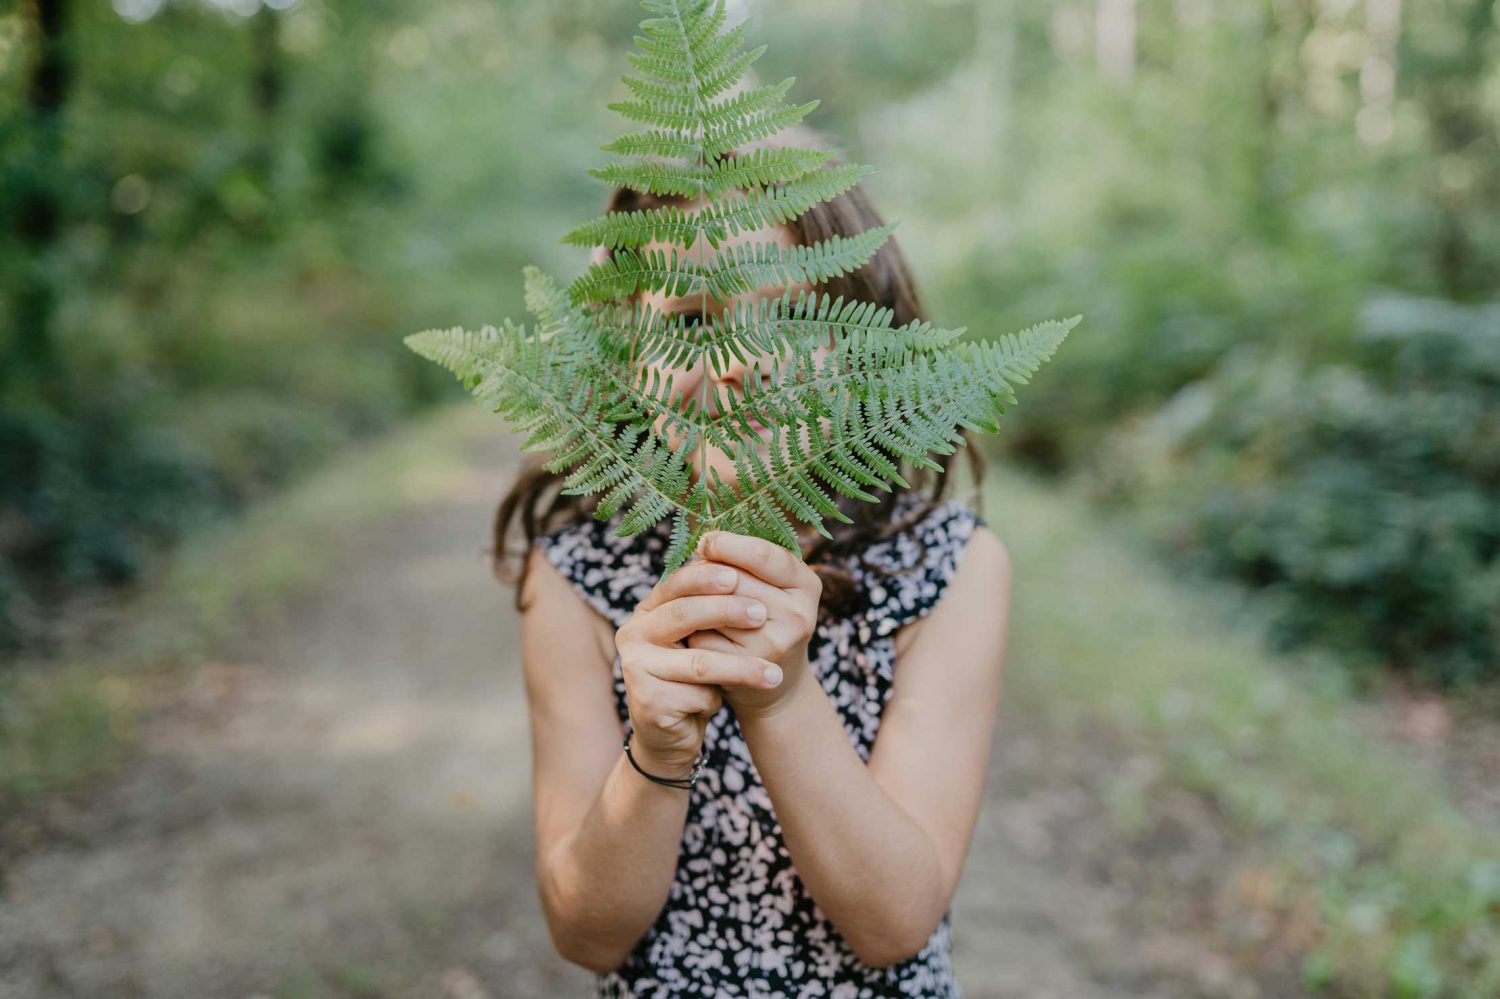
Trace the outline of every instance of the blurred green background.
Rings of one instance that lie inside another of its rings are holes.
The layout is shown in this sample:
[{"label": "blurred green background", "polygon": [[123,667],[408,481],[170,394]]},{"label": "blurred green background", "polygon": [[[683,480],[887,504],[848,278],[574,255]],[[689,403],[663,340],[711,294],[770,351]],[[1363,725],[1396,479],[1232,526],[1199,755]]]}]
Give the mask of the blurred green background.
[{"label": "blurred green background", "polygon": [[[754,5],[770,51],[757,68],[824,102],[811,121],[878,172],[868,183],[916,265],[934,317],[982,334],[1081,311],[1089,323],[1014,413],[1006,443],[1045,471],[1088,475],[1103,502],[1140,506],[1161,549],[1199,570],[1245,581],[1279,603],[1278,637],[1328,642],[1362,658],[1451,682],[1492,674],[1500,657],[1500,406],[1500,125],[1500,29],[1490,0],[1278,0],[1274,2],[872,3],[767,1]],[[583,171],[618,127],[607,111],[639,11],[631,3],[176,2],[26,3],[0,16],[3,340],[0,344],[0,642],[15,650],[70,592],[133,579],[158,547],[452,390],[398,347],[402,330],[491,321],[518,311],[518,267],[531,260],[566,277],[584,263],[547,236],[597,212],[604,193]]]},{"label": "blurred green background", "polygon": [[[1330,657],[1344,679],[1482,702],[1500,673],[1500,7],[1494,0],[741,0],[768,52],[756,66],[763,81],[796,75],[793,99],[822,99],[811,119],[853,159],[876,166],[865,187],[898,231],[933,320],[982,336],[1081,311],[1086,321],[1029,387],[994,444],[1044,507],[1050,494],[1079,500],[1074,524],[1109,521],[1166,574],[1249,601],[1272,647]],[[0,648],[8,666],[62,654],[85,610],[157,571],[184,542],[227,525],[362,443],[462,394],[446,373],[404,350],[406,332],[521,316],[520,267],[533,262],[566,281],[587,259],[555,238],[603,209],[604,187],[584,173],[624,124],[609,112],[641,12],[635,2],[515,0],[13,0],[0,13]],[[1406,913],[1423,931],[1386,941],[1391,995],[1436,995],[1500,972],[1465,949],[1496,940],[1500,868],[1472,865],[1454,877],[1475,891],[1457,911]],[[27,700],[13,693],[0,707],[0,731],[27,729]],[[1334,981],[1335,958],[1305,968],[1307,981]],[[44,766],[31,772],[28,794],[50,786]],[[358,480],[370,491],[400,488],[377,475]]]}]

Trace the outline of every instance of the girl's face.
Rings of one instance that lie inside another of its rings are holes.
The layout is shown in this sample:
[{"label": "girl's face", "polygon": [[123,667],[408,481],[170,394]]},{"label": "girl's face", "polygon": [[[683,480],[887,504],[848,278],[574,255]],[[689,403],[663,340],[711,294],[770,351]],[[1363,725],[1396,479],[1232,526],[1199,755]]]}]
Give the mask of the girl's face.
[{"label": "girl's face", "polygon": [[[757,355],[745,350],[746,363],[730,355],[724,359],[727,366],[720,371],[713,361],[701,360],[690,367],[673,366],[657,361],[641,365],[640,374],[644,385],[653,371],[659,379],[672,376],[673,402],[680,411],[690,399],[696,401],[703,419],[717,414],[716,394],[726,409],[743,397],[748,381],[753,377],[767,384],[770,380],[772,353]],[[664,291],[653,291],[639,297],[649,307],[672,316],[688,314],[707,326],[710,318],[722,314],[726,320],[736,315],[742,306],[752,307],[758,298],[778,298],[787,291],[787,285],[766,285],[753,293],[745,293],[723,301],[701,293],[678,297]],[[732,455],[710,444],[696,446],[688,459],[696,478],[707,473],[703,465],[715,470],[724,482],[732,484],[738,479]],[[784,224],[773,228],[740,232],[720,242],[720,249],[729,252],[742,245],[772,243],[786,248],[798,245],[793,230]],[[700,240],[687,250],[688,259],[704,265],[717,251]],[[666,417],[658,417],[654,428],[675,448],[684,435],[675,427],[668,427]],[[764,460],[770,453],[771,430],[761,428],[758,452]],[[653,242],[642,249],[672,253],[674,246],[680,254],[680,244]],[[805,282],[791,286],[791,301],[796,302],[799,292],[812,290]],[[814,352],[820,364],[830,348],[826,343]],[[703,408],[705,386],[707,390],[707,409]]]}]

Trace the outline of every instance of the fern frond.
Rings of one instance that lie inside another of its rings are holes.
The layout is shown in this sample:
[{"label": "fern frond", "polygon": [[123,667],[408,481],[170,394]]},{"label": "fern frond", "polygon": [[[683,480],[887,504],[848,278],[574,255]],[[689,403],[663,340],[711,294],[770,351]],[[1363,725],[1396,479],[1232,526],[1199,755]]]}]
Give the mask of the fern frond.
[{"label": "fern frond", "polygon": [[1055,350],[1079,319],[1045,323],[992,343],[966,343],[913,360],[910,364],[880,370],[877,377],[864,378],[861,390],[825,395],[827,430],[806,447],[797,436],[778,429],[772,438],[770,467],[747,445],[735,455],[739,481],[710,498],[709,529],[726,529],[787,543],[784,515],[768,506],[774,499],[804,513],[828,498],[816,484],[819,480],[839,493],[874,500],[861,486],[889,489],[888,478],[906,485],[889,460],[871,461],[878,447],[898,459],[941,471],[928,455],[950,453],[964,442],[958,428],[992,431],[1005,402],[1014,402],[1013,383],[1024,383]]},{"label": "fern frond", "polygon": [[692,261],[683,259],[678,253],[659,250],[640,251],[623,248],[606,259],[593,264],[569,285],[569,296],[575,304],[590,300],[618,300],[640,291],[665,291],[675,295],[685,295],[696,289],[701,280],[700,272]]},{"label": "fern frond", "polygon": [[704,269],[701,278],[709,294],[722,301],[764,285],[820,284],[834,277],[856,270],[868,261],[896,228],[895,222],[866,230],[852,237],[835,235],[811,245],[786,248],[770,243],[743,244],[718,253]]},{"label": "fern frond", "polygon": [[595,168],[587,168],[587,173],[611,185],[659,195],[693,198],[701,194],[713,199],[728,191],[767,187],[776,184],[789,184],[820,168],[835,155],[829,151],[780,147],[754,149],[747,154],[719,159],[707,167],[673,161],[645,160],[618,162]]},{"label": "fern frond", "polygon": [[696,197],[704,188],[706,183],[705,172],[697,166],[671,162],[643,160],[639,161],[614,163],[598,168],[588,168],[586,172],[608,184],[663,196]]},{"label": "fern frond", "polygon": [[661,363],[669,366],[686,367],[696,362],[697,335],[689,329],[687,316],[664,313],[638,301],[610,301],[581,311],[576,320],[576,335],[595,341],[604,356],[614,360],[636,363]]},{"label": "fern frond", "polygon": [[[818,292],[817,286],[867,265],[896,228],[895,222],[792,247],[735,238],[789,223],[850,191],[872,168],[859,164],[835,165],[833,152],[762,143],[810,114],[819,102],[785,103],[795,79],[736,89],[765,46],[745,49],[749,20],[728,29],[725,0],[641,0],[648,13],[628,60],[639,73],[622,78],[631,95],[608,106],[643,129],[622,135],[601,148],[621,158],[588,173],[609,183],[688,202],[644,211],[610,212],[574,227],[560,241],[612,251],[563,287],[536,267],[524,268],[525,304],[536,324],[424,331],[406,338],[409,348],[450,369],[477,400],[508,419],[524,437],[523,449],[548,453],[544,468],[560,475],[563,493],[599,496],[594,516],[617,519],[616,535],[631,536],[671,516],[664,570],[683,565],[706,530],[721,529],[766,538],[799,553],[798,524],[830,536],[825,520],[851,521],[839,499],[874,502],[893,488],[909,488],[910,468],[941,469],[970,431],[993,432],[1017,393],[1077,325],[1078,316],[985,340],[960,340],[965,328],[945,329],[916,318],[897,327],[893,308]],[[644,297],[657,292],[702,303],[698,322],[649,307]],[[705,460],[710,445],[730,457],[735,473],[729,480]],[[700,240],[711,250],[705,261],[687,254]],[[778,286],[780,295],[757,296],[758,289]]]},{"label": "fern frond", "polygon": [[508,321],[500,328],[429,330],[406,337],[405,344],[415,352],[450,369],[481,403],[511,420],[518,430],[529,435],[522,448],[555,453],[545,467],[556,472],[590,455],[588,468],[569,476],[567,488],[579,493],[593,493],[610,486],[615,510],[624,504],[641,527],[656,523],[680,504],[692,477],[682,449],[673,451],[653,432],[631,423],[622,423],[601,411],[600,394],[595,386],[569,378],[543,340],[528,337],[524,329]]},{"label": "fern frond", "polygon": [[795,220],[819,203],[829,201],[855,186],[863,176],[873,172],[873,168],[858,163],[813,172],[767,189],[758,189],[734,199],[724,206],[706,213],[707,220],[731,234],[741,231],[752,231]]},{"label": "fern frond", "polygon": [[770,112],[778,105],[794,83],[796,77],[790,77],[778,83],[760,86],[748,89],[740,94],[710,103],[704,110],[699,121],[694,123],[709,133],[734,127],[748,116]]},{"label": "fern frond", "polygon": [[650,130],[623,135],[600,148],[604,151],[629,156],[658,156],[690,159],[700,156],[702,148],[701,143],[685,137],[680,133],[667,130]]},{"label": "fern frond", "polygon": [[[688,38],[694,73],[699,80],[708,81],[717,78],[732,64],[751,26],[751,21],[747,19],[729,31],[721,35],[703,33],[696,31]],[[724,6],[721,1],[717,6],[718,16],[722,21]],[[705,100],[714,95],[706,93],[702,95]],[[704,17],[703,23],[707,23],[709,19]]]},{"label": "fern frond", "polygon": [[830,200],[854,186],[872,168],[857,164],[814,172],[767,190],[758,189],[719,206],[689,211],[673,204],[645,211],[611,212],[573,229],[559,241],[579,246],[638,247],[654,241],[675,242],[689,247],[695,239],[703,239],[715,250],[727,236],[742,231],[752,231],[798,218],[817,203]]},{"label": "fern frond", "polygon": [[712,198],[727,191],[769,186],[776,183],[785,183],[818,169],[835,155],[830,151],[777,147],[773,148],[756,148],[744,154],[718,160],[702,174],[705,193]]},{"label": "fern frond", "polygon": [[[899,328],[893,326],[894,311],[878,304],[801,290],[794,304],[790,288],[779,297],[741,304],[732,316],[716,316],[698,343],[699,349],[708,353],[711,369],[715,374],[726,370],[732,359],[747,364],[751,362],[747,354],[793,353],[826,343],[835,354],[849,349],[848,339],[862,335],[870,341],[866,349],[899,353],[937,349],[961,335],[966,329],[942,330],[923,320],[915,320]],[[649,332],[641,338],[648,346],[653,339]]]},{"label": "fern frond", "polygon": [[538,321],[538,327],[544,334],[553,333],[564,327],[564,320],[571,307],[566,293],[558,287],[551,277],[535,266],[529,265],[523,268],[524,290],[524,300],[526,308]]},{"label": "fern frond", "polygon": [[642,99],[610,103],[607,107],[630,120],[671,130],[686,132],[694,127],[699,119],[698,113],[691,107],[684,108],[682,104],[674,100]]},{"label": "fern frond", "polygon": [[727,16],[722,0],[714,3],[688,2],[659,5],[642,4],[660,16],[640,22],[643,35],[635,38],[640,51],[627,57],[637,69],[671,83],[694,83],[722,71],[726,61],[739,46],[748,30],[748,20],[723,34],[718,33]]},{"label": "fern frond", "polygon": [[715,249],[726,233],[725,225],[715,222],[705,222],[698,212],[687,211],[673,204],[647,211],[612,212],[579,226],[561,238],[560,242],[581,246],[638,247],[654,241],[672,242],[689,247],[698,238],[707,239]]},{"label": "fern frond", "polygon": [[746,70],[768,50],[768,45],[762,45],[745,52],[726,62],[719,71],[704,78],[699,85],[699,97],[703,100],[708,100],[728,90],[743,77]]},{"label": "fern frond", "polygon": [[800,105],[778,108],[744,119],[735,121],[723,127],[710,129],[703,139],[703,155],[715,157],[753,141],[768,137],[800,121],[819,105],[820,101],[812,100]]}]

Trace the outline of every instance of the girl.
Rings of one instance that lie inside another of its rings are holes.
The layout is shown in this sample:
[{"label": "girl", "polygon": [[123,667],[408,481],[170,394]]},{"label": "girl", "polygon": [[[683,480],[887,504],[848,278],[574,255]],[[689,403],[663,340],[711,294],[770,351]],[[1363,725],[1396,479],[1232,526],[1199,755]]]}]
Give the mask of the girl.
[{"label": "girl", "polygon": [[[495,525],[496,567],[517,585],[534,756],[536,862],[540,894],[551,937],[562,956],[595,972],[593,996],[689,996],[962,997],[950,961],[950,907],[980,807],[999,697],[1010,596],[1010,565],[1004,546],[978,515],[947,495],[951,476],[903,471],[913,489],[884,494],[880,504],[840,499],[853,524],[828,521],[831,542],[802,523],[803,561],[773,542],[726,532],[706,534],[694,560],[663,580],[661,571],[670,520],[623,540],[591,515],[598,498],[558,495],[558,477],[532,465],[501,503]],[[893,308],[897,326],[923,317],[906,263],[890,239],[866,266],[816,290]],[[883,224],[856,187],[789,224],[729,241],[807,244]],[[670,373],[686,399],[709,377],[721,391],[741,393],[754,368],[735,362],[728,370],[676,369]],[[665,200],[621,188],[608,210],[638,212]],[[798,126],[763,142],[828,149],[818,134]],[[651,293],[646,302],[667,312],[698,311],[701,300]],[[507,563],[506,538],[515,519],[525,533],[519,573]],[[710,447],[707,463],[730,483],[736,471],[730,457]],[[969,446],[975,481],[983,481],[982,459]],[[739,303],[709,300],[709,308],[734,310]],[[698,771],[697,783],[671,783]]]}]

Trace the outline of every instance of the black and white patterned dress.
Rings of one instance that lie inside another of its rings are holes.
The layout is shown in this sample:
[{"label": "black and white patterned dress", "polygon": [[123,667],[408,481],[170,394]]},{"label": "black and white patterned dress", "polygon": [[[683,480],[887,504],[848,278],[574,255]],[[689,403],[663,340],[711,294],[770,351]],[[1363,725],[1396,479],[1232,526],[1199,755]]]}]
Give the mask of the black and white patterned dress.
[{"label": "black and white patterned dress", "polygon": [[[798,878],[772,806],[730,706],[726,703],[705,728],[704,744],[709,761],[690,798],[678,864],[666,905],[619,969],[594,978],[593,999],[624,997],[786,997],[963,999],[951,965],[950,908],[920,952],[892,966],[877,969],[858,960]],[[859,612],[835,620],[824,614],[809,644],[809,663],[839,713],[858,755],[867,763],[893,681],[895,631],[933,608],[953,575],[968,537],[983,519],[958,500],[947,500],[909,530],[871,544],[859,557],[845,562],[865,598]],[[568,524],[538,539],[542,551],[593,607],[619,627],[660,578],[669,521],[633,538],[612,537],[617,520]],[[615,656],[613,674],[616,705],[626,731],[630,724],[620,658]],[[913,494],[898,496],[896,514],[904,518],[922,502]]]}]

